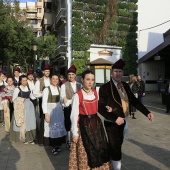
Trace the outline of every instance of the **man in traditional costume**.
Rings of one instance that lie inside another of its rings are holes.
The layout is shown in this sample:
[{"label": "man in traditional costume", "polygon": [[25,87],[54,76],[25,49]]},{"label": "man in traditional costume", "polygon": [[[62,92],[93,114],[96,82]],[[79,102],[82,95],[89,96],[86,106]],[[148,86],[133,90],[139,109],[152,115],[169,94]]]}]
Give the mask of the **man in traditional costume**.
[{"label": "man in traditional costume", "polygon": [[142,104],[140,102],[134,95],[131,91],[129,85],[126,83],[121,81],[121,79],[123,75],[123,67],[125,66],[125,62],[121,59],[119,60],[113,64],[111,72],[111,76],[112,76],[111,80],[107,83],[101,86],[99,90],[99,105],[98,103],[99,108],[98,110],[101,115],[105,118],[104,125],[107,133],[109,144],[110,149],[109,149],[112,162],[112,163],[114,170],[120,170],[121,168],[121,159],[122,157],[121,148],[123,141],[124,136],[123,136],[125,124],[126,124],[125,117],[129,114],[131,109],[131,105],[132,105],[146,116],[147,116],[150,121],[154,121],[154,117],[152,113]]},{"label": "man in traditional costume", "polygon": [[61,90],[61,96],[64,100],[63,99],[64,112],[65,122],[65,126],[67,133],[66,145],[67,149],[70,149],[70,136],[71,120],[70,122],[71,108],[72,98],[75,93],[79,90],[80,90],[81,86],[81,84],[80,83],[76,81],[76,70],[77,70],[75,66],[73,65],[68,69],[67,74],[68,78],[68,82],[67,80],[63,85],[62,83]]},{"label": "man in traditional costume", "polygon": [[19,86],[19,80],[20,72],[20,68],[18,67],[17,66],[14,70],[14,86],[17,87]]},{"label": "man in traditional costume", "polygon": [[30,89],[31,90],[30,99],[32,102],[34,106],[35,109],[37,105],[37,98],[33,95],[33,91],[35,88],[35,83],[33,70],[29,70],[27,71],[27,75],[28,81],[27,79],[28,85],[28,86]]},{"label": "man in traditional costume", "polygon": [[38,80],[36,81],[35,85],[35,89],[33,91],[33,95],[37,98],[39,99],[39,104],[40,124],[39,140],[40,145],[41,144],[43,144],[44,128],[44,116],[42,108],[42,93],[45,87],[49,87],[50,85],[50,77],[49,79],[50,73],[50,65],[48,64],[46,64],[43,69],[43,72],[44,76]]}]

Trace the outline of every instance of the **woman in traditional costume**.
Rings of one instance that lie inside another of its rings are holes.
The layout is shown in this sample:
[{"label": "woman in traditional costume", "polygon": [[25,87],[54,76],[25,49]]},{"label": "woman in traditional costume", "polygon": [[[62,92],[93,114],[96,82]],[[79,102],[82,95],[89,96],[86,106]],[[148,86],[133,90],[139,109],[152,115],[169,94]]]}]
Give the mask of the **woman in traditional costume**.
[{"label": "woman in traditional costume", "polygon": [[73,136],[70,152],[69,166],[69,170],[89,170],[93,169],[98,170],[107,170],[111,169],[110,164],[110,159],[108,150],[107,146],[107,142],[102,124],[101,119],[97,116],[98,106],[98,96],[96,90],[92,89],[94,82],[94,74],[91,70],[87,70],[82,73],[82,81],[83,85],[82,89],[77,92],[73,97],[71,116],[71,121],[72,125],[71,129]]},{"label": "woman in traditional costume", "polygon": [[4,92],[2,96],[2,102],[4,109],[4,114],[5,126],[5,130],[8,134],[9,133],[10,127],[10,122],[12,118],[13,110],[14,110],[13,108],[13,104],[12,100],[13,94],[15,88],[14,84],[13,86],[14,81],[13,77],[7,77],[6,82],[7,80],[7,85],[4,89]]},{"label": "woman in traditional costume", "polygon": [[60,146],[64,140],[62,139],[66,137],[66,132],[64,124],[64,116],[62,106],[60,102],[62,100],[63,100],[60,96],[60,89],[58,85],[59,83],[59,77],[56,75],[52,75],[51,79],[51,83],[49,87],[46,87],[43,91],[42,101],[42,105],[43,113],[45,114],[44,129],[44,139],[43,141],[45,146],[51,146],[52,148],[52,153],[55,155],[57,155],[61,150]]},{"label": "woman in traditional costume", "polygon": [[14,108],[14,118],[12,121],[11,127],[10,138],[11,140],[17,142],[21,141],[25,143],[23,144],[29,144],[27,143],[33,144],[36,136],[36,121],[34,108],[33,104],[30,100],[30,94],[31,92],[28,86],[27,85],[27,76],[23,75],[19,77],[19,81],[20,85],[19,86],[15,88],[13,96]]},{"label": "woman in traditional costume", "polygon": [[4,74],[3,72],[0,72],[0,123],[2,123],[1,126],[2,126],[6,125],[4,123],[4,113],[2,101],[2,96],[4,92],[4,89],[7,84],[4,80],[5,75]]}]

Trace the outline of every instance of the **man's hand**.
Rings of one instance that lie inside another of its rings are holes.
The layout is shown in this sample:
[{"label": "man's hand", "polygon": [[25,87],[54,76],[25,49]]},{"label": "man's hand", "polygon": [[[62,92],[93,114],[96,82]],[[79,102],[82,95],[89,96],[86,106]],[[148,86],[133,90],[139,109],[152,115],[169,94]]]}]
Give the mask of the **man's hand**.
[{"label": "man's hand", "polygon": [[48,123],[50,123],[50,118],[48,114],[46,112],[45,117],[45,121]]},{"label": "man's hand", "polygon": [[67,103],[67,99],[68,100],[65,96],[64,98],[64,103]]},{"label": "man's hand", "polygon": [[154,119],[154,115],[151,113],[150,112],[147,116],[150,121],[152,122]]},{"label": "man's hand", "polygon": [[78,142],[79,136],[73,136],[72,139],[73,142],[76,143]]},{"label": "man's hand", "polygon": [[115,122],[117,125],[122,125],[124,122],[124,118],[120,117],[118,117]]},{"label": "man's hand", "polygon": [[107,112],[112,112],[112,108],[109,106],[105,106],[107,110]]},{"label": "man's hand", "polygon": [[142,96],[145,96],[145,93],[143,93]]}]

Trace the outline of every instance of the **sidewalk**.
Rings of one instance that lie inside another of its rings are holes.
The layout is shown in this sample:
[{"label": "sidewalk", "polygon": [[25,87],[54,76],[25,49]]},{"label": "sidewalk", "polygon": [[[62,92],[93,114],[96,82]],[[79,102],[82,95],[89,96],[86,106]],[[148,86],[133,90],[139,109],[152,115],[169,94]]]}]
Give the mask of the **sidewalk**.
[{"label": "sidewalk", "polygon": [[151,112],[154,113],[155,118],[154,122],[151,123],[147,118],[138,111],[135,116],[138,119],[131,119],[129,116],[129,130],[130,140],[126,140],[123,145],[123,157],[122,161],[123,165],[122,170],[170,170],[170,160],[169,162],[170,154],[170,118],[170,114],[165,114],[166,109],[165,105],[162,104],[162,98],[155,93],[147,93],[145,98],[144,99],[144,103]]},{"label": "sidewalk", "polygon": [[[170,132],[170,114],[165,114],[165,105],[162,105],[161,98],[155,93],[147,93],[144,99],[144,104],[148,106],[148,109],[154,113],[155,117],[155,121],[151,123],[145,116],[138,112],[136,114],[137,119],[132,119],[129,116],[129,131],[130,139],[125,141],[122,149],[123,153],[122,166],[122,170],[170,170]],[[65,147],[65,145],[62,146],[62,152],[55,156],[51,154],[51,150],[49,147],[45,148],[43,146],[35,145],[26,145],[19,143],[11,143],[9,140],[9,136],[5,134],[3,127],[0,127],[0,170],[68,170],[68,163],[69,151]]]}]

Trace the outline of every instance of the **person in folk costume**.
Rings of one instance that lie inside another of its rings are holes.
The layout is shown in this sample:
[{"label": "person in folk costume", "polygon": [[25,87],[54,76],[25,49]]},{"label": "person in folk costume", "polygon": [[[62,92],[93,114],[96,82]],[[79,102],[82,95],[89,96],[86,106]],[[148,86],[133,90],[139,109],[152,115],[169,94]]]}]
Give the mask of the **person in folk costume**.
[{"label": "person in folk costume", "polygon": [[2,73],[4,76],[3,81],[6,82],[7,78],[7,73],[4,69],[2,72]]},{"label": "person in folk costume", "polygon": [[33,95],[37,98],[39,99],[39,109],[40,119],[39,132],[38,136],[39,134],[39,144],[43,144],[44,128],[44,116],[42,108],[42,93],[45,87],[49,87],[50,85],[50,65],[48,64],[46,64],[43,69],[43,74],[44,76],[38,80],[36,81],[35,85],[35,89],[33,91]]},{"label": "person in folk costume", "polygon": [[80,83],[76,81],[76,70],[77,70],[75,66],[73,65],[68,69],[67,73],[68,81],[66,81],[63,85],[62,83],[61,90],[61,96],[64,100],[63,101],[64,111],[65,123],[65,127],[67,132],[66,141],[66,145],[67,149],[70,149],[70,135],[71,123],[70,119],[71,109],[72,98],[75,92],[76,93],[80,88],[81,90],[81,85]]},{"label": "person in folk costume", "polygon": [[0,123],[2,123],[2,126],[5,126],[4,121],[4,114],[3,105],[1,101],[2,101],[2,96],[4,92],[4,89],[7,84],[4,80],[5,74],[4,76],[3,72],[0,72]]},{"label": "person in folk costume", "polygon": [[29,70],[27,71],[27,75],[28,81],[27,79],[28,85],[28,86],[30,89],[31,90],[30,99],[32,102],[34,106],[35,109],[37,105],[37,98],[33,95],[33,91],[35,88],[35,82],[33,74],[34,74],[33,71],[34,70]]},{"label": "person in folk costume", "polygon": [[44,127],[44,146],[51,146],[53,147],[52,152],[54,155],[59,154],[57,153],[61,151],[60,145],[61,147],[63,140],[63,138],[65,139],[66,132],[64,124],[64,118],[63,109],[61,103],[62,99],[63,100],[60,95],[60,87],[58,86],[59,84],[59,79],[58,75],[52,75],[51,78],[51,82],[50,86],[45,88],[43,91],[42,102],[42,106],[43,112],[45,116]]},{"label": "person in folk costume", "polygon": [[7,80],[7,84],[5,88],[4,89],[4,94],[2,96],[2,102],[4,109],[4,114],[5,126],[5,130],[8,134],[10,130],[10,123],[11,121],[14,108],[13,109],[13,104],[12,100],[13,94],[15,87],[13,84],[14,82],[13,77],[7,77],[6,82]]},{"label": "person in folk costume", "polygon": [[[23,75],[22,74],[19,78],[19,86],[14,89],[13,99],[12,99],[14,103],[14,115],[13,119],[11,123],[10,138],[13,141],[17,142],[21,141],[25,143],[23,144],[29,144],[27,143],[34,144],[34,140],[36,136],[36,121],[35,112],[33,104],[30,100],[30,97],[31,91],[27,85],[27,76]],[[19,115],[21,110],[15,110],[15,102],[19,99],[21,99],[23,101],[24,107],[23,111],[24,109],[25,114],[23,131],[21,132],[25,133],[24,136],[23,135],[21,139],[21,133],[20,128],[17,124],[18,121],[15,113],[18,112]]]},{"label": "person in folk costume", "polygon": [[17,66],[14,70],[14,86],[17,87],[19,86],[19,80],[20,72],[20,68],[18,67]]},{"label": "person in folk costume", "polygon": [[107,83],[101,86],[99,90],[99,108],[98,110],[101,115],[105,118],[104,124],[107,134],[109,142],[109,147],[110,155],[112,162],[112,163],[114,170],[120,170],[121,168],[121,159],[122,157],[121,148],[123,141],[124,136],[123,136],[125,124],[126,124],[125,117],[129,114],[131,109],[131,105],[132,105],[146,116],[147,116],[150,121],[154,121],[154,117],[152,113],[142,104],[140,102],[134,95],[131,91],[129,85],[126,83],[121,81],[121,79],[123,75],[123,67],[125,66],[125,62],[121,59],[119,60],[113,64],[111,72],[111,76],[112,76],[111,80]]},{"label": "person in folk costume", "polygon": [[98,95],[95,89],[93,89],[94,81],[94,74],[91,70],[87,70],[82,73],[82,82],[83,86],[73,97],[72,101],[71,122],[72,126],[71,127],[71,131],[73,135],[72,140],[70,151],[69,170],[93,170],[91,169],[100,170],[108,170],[111,168],[109,162],[110,160],[107,141],[101,120],[100,119],[97,114],[98,108]]}]

